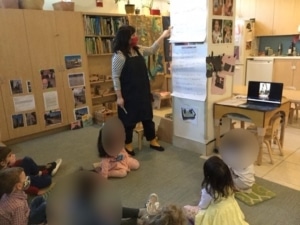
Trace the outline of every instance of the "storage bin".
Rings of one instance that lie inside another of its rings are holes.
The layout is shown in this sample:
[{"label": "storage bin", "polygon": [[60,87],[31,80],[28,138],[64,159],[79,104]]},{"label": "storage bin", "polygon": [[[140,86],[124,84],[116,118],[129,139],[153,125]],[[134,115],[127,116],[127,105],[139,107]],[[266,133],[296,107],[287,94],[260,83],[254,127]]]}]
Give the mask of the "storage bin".
[{"label": "storage bin", "polygon": [[31,9],[42,10],[44,5],[44,0],[20,0],[20,8],[23,9]]},{"label": "storage bin", "polygon": [[0,8],[19,8],[19,1],[17,0],[0,0]]},{"label": "storage bin", "polygon": [[57,2],[52,4],[54,10],[57,11],[74,11],[75,6],[74,2]]}]

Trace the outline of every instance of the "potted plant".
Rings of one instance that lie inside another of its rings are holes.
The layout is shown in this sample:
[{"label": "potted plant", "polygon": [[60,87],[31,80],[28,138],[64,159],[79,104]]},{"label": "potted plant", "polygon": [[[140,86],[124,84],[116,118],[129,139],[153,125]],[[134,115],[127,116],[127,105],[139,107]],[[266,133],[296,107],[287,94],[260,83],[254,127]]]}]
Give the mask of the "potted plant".
[{"label": "potted plant", "polygon": [[[125,8],[126,14],[134,14],[135,10],[135,5],[134,4],[130,4],[130,0],[127,0],[127,4],[125,4]],[[116,4],[117,3],[122,0],[114,0]]]}]

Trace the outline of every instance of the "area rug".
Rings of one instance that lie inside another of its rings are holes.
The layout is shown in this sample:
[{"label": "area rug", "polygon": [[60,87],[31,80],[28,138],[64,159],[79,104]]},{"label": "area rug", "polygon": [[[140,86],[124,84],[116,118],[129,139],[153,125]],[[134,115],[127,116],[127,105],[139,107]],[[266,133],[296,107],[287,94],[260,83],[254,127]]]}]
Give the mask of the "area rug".
[{"label": "area rug", "polygon": [[251,206],[258,204],[270,199],[274,198],[276,195],[275,193],[260,185],[255,183],[252,188],[252,191],[249,193],[239,192],[235,193],[235,197],[239,200],[248,205]]}]

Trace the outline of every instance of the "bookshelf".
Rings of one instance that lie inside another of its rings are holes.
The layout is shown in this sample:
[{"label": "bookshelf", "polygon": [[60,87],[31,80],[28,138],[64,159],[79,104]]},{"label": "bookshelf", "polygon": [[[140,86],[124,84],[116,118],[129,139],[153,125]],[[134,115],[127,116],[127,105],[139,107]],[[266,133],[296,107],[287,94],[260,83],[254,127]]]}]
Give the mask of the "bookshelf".
[{"label": "bookshelf", "polygon": [[111,77],[111,61],[113,53],[112,50],[112,43],[116,33],[118,29],[121,25],[128,24],[128,20],[126,15],[120,14],[99,14],[83,13],[83,24],[85,36],[84,36],[86,51],[88,59],[88,64],[90,84],[91,95],[92,103],[92,109],[93,113],[98,110],[103,108],[103,106],[107,106],[110,109],[114,109],[117,107],[110,104],[115,104],[116,96],[113,87],[113,83]]}]

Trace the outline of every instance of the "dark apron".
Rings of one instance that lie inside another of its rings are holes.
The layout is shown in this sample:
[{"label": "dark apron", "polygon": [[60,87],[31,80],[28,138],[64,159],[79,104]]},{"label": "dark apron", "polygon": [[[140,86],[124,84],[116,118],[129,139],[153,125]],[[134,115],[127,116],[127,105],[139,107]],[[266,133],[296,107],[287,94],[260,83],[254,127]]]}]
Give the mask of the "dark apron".
[{"label": "dark apron", "polygon": [[153,116],[152,105],[152,97],[150,89],[150,84],[148,76],[147,69],[144,58],[138,51],[138,56],[130,57],[126,55],[126,60],[120,76],[121,90],[122,96],[124,100],[124,107],[127,111],[127,115],[119,106],[118,109],[118,116],[125,126],[131,126],[141,121],[148,120],[152,120]]}]

